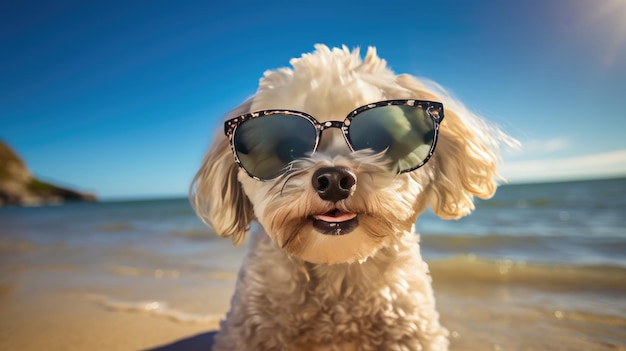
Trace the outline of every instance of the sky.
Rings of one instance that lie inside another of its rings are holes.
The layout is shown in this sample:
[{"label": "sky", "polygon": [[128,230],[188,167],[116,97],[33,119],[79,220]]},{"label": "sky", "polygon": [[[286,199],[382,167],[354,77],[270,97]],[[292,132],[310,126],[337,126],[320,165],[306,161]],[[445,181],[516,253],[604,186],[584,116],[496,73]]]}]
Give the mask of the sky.
[{"label": "sky", "polygon": [[501,172],[513,183],[626,176],[626,0],[534,0],[512,1],[491,0],[393,1],[160,1],[1,1],[0,5],[0,137],[18,152],[34,174],[44,180],[97,194],[102,199],[184,196],[204,154],[227,112],[253,94],[264,70],[288,66],[289,59],[313,50],[313,44],[367,48],[374,45],[394,72],[424,77],[439,83],[471,109],[523,143],[519,150],[505,150]]}]

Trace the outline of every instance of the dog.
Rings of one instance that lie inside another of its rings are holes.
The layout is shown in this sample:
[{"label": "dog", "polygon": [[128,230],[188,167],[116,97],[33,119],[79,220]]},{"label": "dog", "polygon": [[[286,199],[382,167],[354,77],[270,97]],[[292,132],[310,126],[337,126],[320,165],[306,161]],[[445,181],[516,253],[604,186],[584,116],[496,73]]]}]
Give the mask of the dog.
[{"label": "dog", "polygon": [[216,336],[213,350],[445,350],[449,348],[448,331],[440,324],[428,267],[420,255],[419,238],[414,229],[417,218],[428,206],[443,219],[456,219],[473,211],[473,198],[491,198],[501,178],[497,171],[501,146],[509,137],[468,110],[433,82],[405,74],[395,75],[371,46],[363,59],[358,49],[334,48],[316,44],[315,51],[289,61],[292,67],[265,72],[254,95],[229,113],[223,131],[218,132],[193,181],[189,197],[198,216],[221,237],[231,237],[235,244],[241,243],[250,230],[249,250],[239,274],[231,307]]}]

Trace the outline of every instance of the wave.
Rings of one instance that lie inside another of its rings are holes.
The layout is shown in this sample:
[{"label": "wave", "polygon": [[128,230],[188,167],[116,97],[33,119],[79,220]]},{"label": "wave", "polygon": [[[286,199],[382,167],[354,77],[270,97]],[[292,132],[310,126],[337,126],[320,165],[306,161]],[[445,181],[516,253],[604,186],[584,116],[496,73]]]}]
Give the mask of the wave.
[{"label": "wave", "polygon": [[132,224],[123,222],[110,222],[112,223],[107,223],[100,226],[100,230],[104,232],[126,232],[132,230],[133,228]]},{"label": "wave", "polygon": [[190,240],[202,240],[200,241],[209,240],[213,240],[219,237],[211,230],[202,228],[204,229],[195,229],[180,231],[182,230],[175,230],[170,232],[170,235]]},{"label": "wave", "polygon": [[565,265],[577,264],[582,265],[590,263],[626,267],[626,260],[623,254],[626,250],[626,241],[623,236],[595,235],[564,235],[547,233],[540,235],[504,235],[500,234],[472,235],[428,234],[421,236],[421,244],[425,257],[436,258],[442,255],[453,255],[470,253],[487,258],[502,258],[515,259],[533,262],[559,262]]},{"label": "wave", "polygon": [[0,238],[0,253],[11,254],[19,253],[23,253],[32,251],[38,248],[38,246],[31,242],[26,240],[13,239],[5,238]]},{"label": "wave", "polygon": [[478,200],[476,204],[477,208],[509,209],[524,209],[531,208],[542,209],[556,206],[563,205],[563,201],[558,201],[558,199],[544,198],[537,198],[533,199],[526,199],[504,200],[496,199],[482,200]]},{"label": "wave", "polygon": [[84,297],[88,301],[96,304],[107,310],[114,312],[139,313],[151,315],[157,317],[165,318],[175,322],[190,324],[195,324],[208,325],[212,327],[216,327],[221,319],[223,319],[223,315],[209,314],[201,314],[185,312],[168,306],[167,303],[160,301],[125,301],[116,299],[102,295],[95,295],[88,294]]},{"label": "wave", "polygon": [[187,274],[202,274],[203,277],[215,281],[234,281],[237,277],[237,273],[214,267],[210,268],[199,266],[187,266],[179,268],[141,268],[132,266],[111,264],[107,267],[109,272],[110,273],[117,276],[132,277],[150,277],[158,279],[175,279],[180,278]]},{"label": "wave", "polygon": [[618,293],[626,293],[626,268],[617,266],[603,265],[585,265],[577,266],[540,264],[514,261],[510,260],[494,260],[482,258],[472,255],[463,255],[439,260],[434,260],[429,262],[431,273],[435,284],[447,285],[452,284],[456,286],[463,284],[485,284],[489,285],[502,284],[521,286],[529,288],[562,291],[608,291]]},{"label": "wave", "polygon": [[134,277],[143,276],[148,276],[158,278],[178,278],[181,274],[180,270],[174,269],[154,268],[156,269],[144,269],[136,267],[129,266],[113,265],[109,265],[109,271],[115,275],[124,276],[130,276]]},{"label": "wave", "polygon": [[484,249],[492,249],[500,247],[514,247],[535,246],[542,245],[545,241],[550,239],[550,236],[502,235],[497,234],[481,235],[441,235],[436,234],[432,235],[422,235],[420,239],[423,247],[442,250],[453,250],[477,248]]}]

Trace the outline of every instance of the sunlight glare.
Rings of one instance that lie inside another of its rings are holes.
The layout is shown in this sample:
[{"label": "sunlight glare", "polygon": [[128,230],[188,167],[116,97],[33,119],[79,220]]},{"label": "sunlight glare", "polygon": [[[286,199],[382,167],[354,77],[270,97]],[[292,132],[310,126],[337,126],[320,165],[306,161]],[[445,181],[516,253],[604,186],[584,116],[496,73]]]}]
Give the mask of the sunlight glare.
[{"label": "sunlight glare", "polygon": [[606,43],[607,47],[605,52],[603,53],[602,60],[606,67],[615,65],[620,55],[620,51],[626,49],[626,0],[606,0],[594,2],[597,5],[592,14],[591,18],[595,25],[599,23],[604,26],[609,30],[606,36]]}]

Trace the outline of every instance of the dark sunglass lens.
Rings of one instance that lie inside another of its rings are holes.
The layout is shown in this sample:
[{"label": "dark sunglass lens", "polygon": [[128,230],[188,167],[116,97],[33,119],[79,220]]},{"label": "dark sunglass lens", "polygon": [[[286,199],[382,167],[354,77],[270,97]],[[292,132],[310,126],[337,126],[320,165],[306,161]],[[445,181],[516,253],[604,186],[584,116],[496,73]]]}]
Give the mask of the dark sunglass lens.
[{"label": "dark sunglass lens", "polygon": [[397,166],[399,171],[404,171],[416,168],[427,159],[433,144],[435,136],[435,123],[426,111],[426,107],[420,106],[391,105],[373,108],[359,113],[352,119],[349,129],[349,138],[355,150],[370,149],[376,152],[386,151],[386,156]]},{"label": "dark sunglass lens", "polygon": [[250,174],[264,180],[272,179],[284,172],[290,162],[307,155],[313,151],[316,139],[316,130],[314,125],[307,119],[292,115],[282,114],[272,114],[251,119],[241,124],[236,128],[233,139],[235,150],[242,165]]}]

